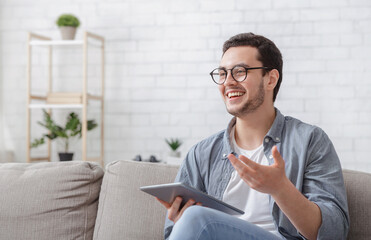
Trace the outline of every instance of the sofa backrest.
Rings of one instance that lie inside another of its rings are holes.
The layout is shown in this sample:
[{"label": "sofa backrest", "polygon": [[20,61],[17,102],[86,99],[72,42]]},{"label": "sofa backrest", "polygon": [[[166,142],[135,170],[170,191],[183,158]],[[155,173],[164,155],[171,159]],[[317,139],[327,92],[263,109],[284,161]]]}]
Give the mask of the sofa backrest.
[{"label": "sofa backrest", "polygon": [[151,196],[139,190],[140,186],[168,183],[173,182],[179,167],[158,163],[139,162],[129,161],[115,161],[106,166],[106,170],[101,189],[98,211],[94,233],[94,240],[117,240],[126,239],[130,240],[135,239],[141,240],[146,239],[163,239],[163,229],[166,212],[166,209]]},{"label": "sofa backrest", "polygon": [[348,240],[363,240],[370,239],[371,233],[371,174],[369,173],[362,172],[350,170],[343,170],[344,179],[346,187],[348,204],[350,219],[350,228],[348,236]]},{"label": "sofa backrest", "polygon": [[[140,191],[139,186],[173,182],[179,167],[157,163],[148,163],[129,161],[118,161],[107,165],[104,179],[102,184],[103,171],[98,165],[86,162],[73,161],[71,162],[39,163],[30,164],[22,163],[5,163],[0,165],[0,239],[92,239],[94,230],[94,239],[100,240],[131,239],[163,239],[163,227],[166,211],[153,197]],[[348,240],[359,240],[368,239],[371,234],[371,207],[370,203],[371,195],[371,174],[349,170],[343,170],[348,200],[350,219],[350,228]],[[99,190],[100,192],[99,207],[97,215]]]},{"label": "sofa backrest", "polygon": [[98,198],[103,175],[103,169],[96,164],[74,161],[72,162],[24,163],[8,163],[0,164],[0,239],[36,239],[40,240],[61,239],[92,239],[98,204]]},{"label": "sofa backrest", "polygon": [[[163,239],[163,225],[166,212],[163,207],[151,196],[140,191],[139,186],[173,182],[178,170],[177,166],[168,165],[156,163],[148,163],[129,161],[118,161],[112,163],[107,166],[105,176],[103,181],[94,236],[94,240],[135,239]],[[370,224],[371,216],[371,208],[370,204],[371,194],[371,174],[355,171],[345,170],[343,171],[347,194],[351,222],[348,240],[356,240],[368,239],[371,234],[371,228]]]}]

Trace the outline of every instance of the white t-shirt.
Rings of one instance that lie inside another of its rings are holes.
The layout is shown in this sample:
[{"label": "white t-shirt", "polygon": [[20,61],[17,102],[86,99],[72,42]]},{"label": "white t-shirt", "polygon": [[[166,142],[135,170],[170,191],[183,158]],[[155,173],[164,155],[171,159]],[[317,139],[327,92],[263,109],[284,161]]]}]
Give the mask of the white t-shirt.
[{"label": "white t-shirt", "polygon": [[[237,217],[256,225],[278,236],[281,236],[276,229],[275,226],[272,215],[269,209],[269,195],[264,193],[259,192],[249,187],[249,185],[243,181],[235,170],[234,171],[223,195],[223,201],[244,211],[246,213]],[[264,154],[263,144],[256,149],[252,150],[244,150],[238,146],[235,140],[234,133],[235,129],[232,129],[231,134],[231,141],[234,151],[239,155],[243,155],[255,162],[264,165],[270,165]]]}]

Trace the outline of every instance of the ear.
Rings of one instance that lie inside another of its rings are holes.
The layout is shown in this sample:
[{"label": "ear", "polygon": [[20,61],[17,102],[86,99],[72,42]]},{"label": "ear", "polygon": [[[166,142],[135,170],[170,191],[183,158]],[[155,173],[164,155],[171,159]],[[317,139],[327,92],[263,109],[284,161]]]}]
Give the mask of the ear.
[{"label": "ear", "polygon": [[277,69],[273,69],[266,75],[268,75],[267,78],[268,76],[268,81],[266,83],[266,89],[268,90],[272,90],[273,92],[273,90],[277,84],[279,77],[279,73]]}]

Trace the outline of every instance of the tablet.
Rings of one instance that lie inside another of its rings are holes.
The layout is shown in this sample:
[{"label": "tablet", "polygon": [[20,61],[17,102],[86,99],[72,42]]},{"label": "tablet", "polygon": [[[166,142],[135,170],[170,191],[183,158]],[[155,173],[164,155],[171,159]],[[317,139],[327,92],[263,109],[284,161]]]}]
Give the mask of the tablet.
[{"label": "tablet", "polygon": [[183,197],[182,206],[191,198],[197,202],[200,202],[203,206],[211,208],[233,215],[240,215],[245,213],[241,210],[236,208],[213,197],[194,188],[179,182],[175,183],[165,184],[146,186],[140,187],[140,191],[141,190],[149,194],[157,197],[160,199],[169,203],[172,203],[177,196]]}]

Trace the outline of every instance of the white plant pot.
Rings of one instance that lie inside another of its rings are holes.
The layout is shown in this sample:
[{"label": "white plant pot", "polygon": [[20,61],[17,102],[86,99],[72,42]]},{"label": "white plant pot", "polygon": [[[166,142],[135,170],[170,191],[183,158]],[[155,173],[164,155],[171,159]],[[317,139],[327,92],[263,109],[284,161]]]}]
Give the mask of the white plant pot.
[{"label": "white plant pot", "polygon": [[175,157],[179,158],[181,155],[182,154],[178,151],[171,151],[169,154],[170,157]]},{"label": "white plant pot", "polygon": [[64,40],[74,40],[76,32],[76,27],[67,26],[63,26],[61,27],[60,28],[60,29],[63,41]]}]

